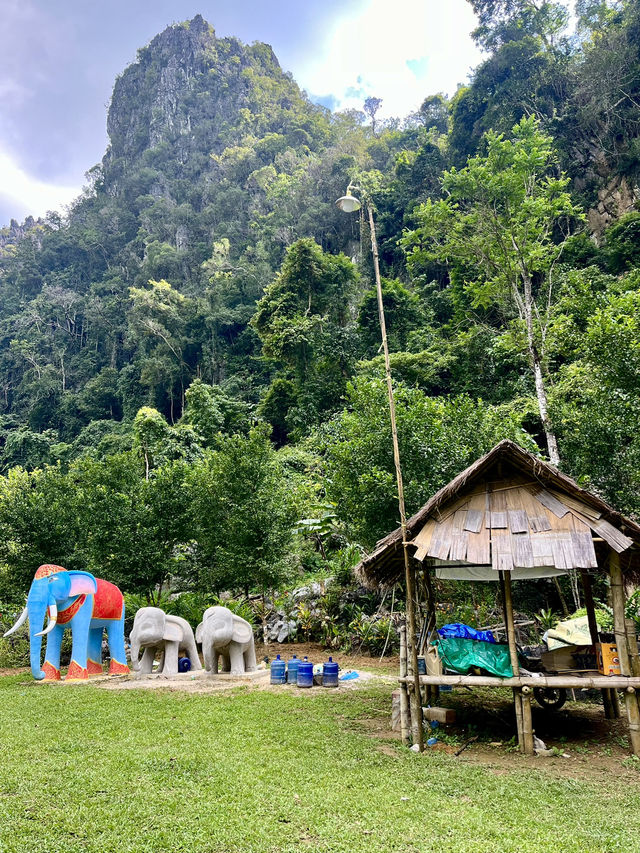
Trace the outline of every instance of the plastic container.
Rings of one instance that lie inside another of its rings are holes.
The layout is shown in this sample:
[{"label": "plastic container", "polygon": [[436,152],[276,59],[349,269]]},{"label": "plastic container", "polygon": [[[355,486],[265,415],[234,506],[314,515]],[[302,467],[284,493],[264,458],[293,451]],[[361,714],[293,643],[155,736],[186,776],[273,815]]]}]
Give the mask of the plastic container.
[{"label": "plastic container", "polygon": [[297,686],[303,688],[311,688],[313,685],[313,664],[305,656],[304,660],[299,662],[297,677]]},{"label": "plastic container", "polygon": [[436,737],[432,737],[427,740],[427,745],[429,746],[433,746],[438,743],[438,738]]},{"label": "plastic container", "polygon": [[420,655],[417,657],[418,667],[418,671],[419,675],[427,675],[426,659],[424,655]]},{"label": "plastic container", "polygon": [[279,653],[276,658],[271,662],[270,673],[270,684],[282,684],[286,683],[286,664],[284,660],[281,660]]},{"label": "plastic container", "polygon": [[287,683],[293,684],[297,684],[297,680],[298,668],[300,663],[300,659],[294,654],[292,658],[287,663]]},{"label": "plastic container", "polygon": [[338,675],[339,667],[337,663],[333,661],[331,655],[326,663],[323,664],[322,677],[322,687],[338,687]]},{"label": "plastic container", "polygon": [[178,673],[186,673],[190,671],[192,667],[191,660],[187,657],[181,657],[178,661]]}]

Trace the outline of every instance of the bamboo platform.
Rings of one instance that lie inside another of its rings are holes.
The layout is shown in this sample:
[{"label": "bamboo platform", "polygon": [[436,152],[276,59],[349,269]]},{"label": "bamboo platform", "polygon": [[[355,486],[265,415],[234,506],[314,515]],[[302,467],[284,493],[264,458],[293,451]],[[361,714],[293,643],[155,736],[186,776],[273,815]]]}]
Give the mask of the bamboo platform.
[{"label": "bamboo platform", "polygon": [[[517,687],[568,688],[625,689],[640,690],[640,677],[610,676],[602,675],[585,677],[564,675],[554,675],[536,677],[530,676],[524,676],[505,678],[494,676],[454,675],[438,675],[432,676],[420,675],[420,685],[436,686],[440,685],[502,687],[510,688]],[[413,676],[399,678],[399,683],[413,684]]]}]

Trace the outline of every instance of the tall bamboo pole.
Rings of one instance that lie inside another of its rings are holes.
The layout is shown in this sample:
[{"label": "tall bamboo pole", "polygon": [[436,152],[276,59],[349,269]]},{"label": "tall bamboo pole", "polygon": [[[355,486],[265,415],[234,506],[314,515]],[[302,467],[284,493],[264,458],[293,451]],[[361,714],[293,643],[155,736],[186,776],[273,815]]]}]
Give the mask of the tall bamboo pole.
[{"label": "tall bamboo pole", "polygon": [[[504,598],[503,601],[505,614],[505,618],[512,672],[514,677],[518,677],[519,669],[513,612],[513,608],[510,571],[500,571],[499,575]],[[523,728],[523,708],[522,695],[519,688],[513,688],[514,705],[519,745],[522,752],[526,752],[525,739]]]},{"label": "tall bamboo pole", "polygon": [[[625,623],[625,597],[623,580],[618,553],[611,549],[609,560],[609,569],[614,620],[614,630],[621,674],[627,676],[631,676],[631,667],[630,658],[627,646],[627,637]],[[633,687],[628,687],[624,692],[629,728],[629,735],[634,755],[640,755],[640,709],[638,705],[638,698]]]},{"label": "tall bamboo pole", "polygon": [[[409,733],[410,729],[409,708],[408,693],[406,681],[401,681],[400,704],[401,736],[403,744],[408,745],[410,740]],[[406,634],[406,629],[404,623],[400,627],[400,671],[401,679],[407,677],[407,657]]]},{"label": "tall bamboo pole", "polygon": [[412,728],[421,752],[424,748],[421,696],[417,657],[415,603],[415,574],[409,560],[403,483],[397,431],[395,405],[392,382],[383,300],[375,226],[371,204],[367,198],[366,203],[368,214],[380,323],[391,426],[401,528],[407,597],[406,603],[407,615],[407,649],[413,671],[414,681],[411,699]]}]

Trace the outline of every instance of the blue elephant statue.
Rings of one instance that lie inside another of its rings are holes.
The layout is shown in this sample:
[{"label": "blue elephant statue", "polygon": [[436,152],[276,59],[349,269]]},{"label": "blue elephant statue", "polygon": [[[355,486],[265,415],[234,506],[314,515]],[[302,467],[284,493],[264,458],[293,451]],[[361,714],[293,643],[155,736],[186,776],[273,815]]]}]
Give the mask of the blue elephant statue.
[{"label": "blue elephant statue", "polygon": [[[67,626],[72,630],[72,653],[66,681],[86,680],[90,674],[102,674],[102,636],[106,629],[111,660],[109,675],[128,674],[124,641],[124,599],[118,587],[85,571],[68,571],[61,566],[46,564],[39,567],[31,584],[25,608],[13,627],[5,633],[5,637],[17,630],[29,618],[30,660],[33,677],[37,680],[53,681],[60,680],[60,652],[63,633]],[[44,635],[47,636],[44,664],[41,669],[41,643]],[[47,627],[43,630],[45,614],[50,618]]]}]

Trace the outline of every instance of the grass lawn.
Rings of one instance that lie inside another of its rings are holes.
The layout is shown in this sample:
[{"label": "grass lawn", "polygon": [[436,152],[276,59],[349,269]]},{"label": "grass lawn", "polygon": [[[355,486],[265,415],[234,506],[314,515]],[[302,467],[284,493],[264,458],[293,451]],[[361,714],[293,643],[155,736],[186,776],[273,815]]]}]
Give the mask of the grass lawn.
[{"label": "grass lawn", "polygon": [[478,765],[435,751],[419,757],[401,746],[381,746],[358,721],[390,710],[390,687],[379,685],[346,692],[240,689],[214,695],[148,690],[106,690],[88,685],[53,687],[28,683],[25,674],[0,678],[0,853],[162,853],[166,851],[349,851],[471,851],[478,853],[640,851],[640,773],[626,772],[624,782],[612,776],[596,783],[521,766],[516,755],[512,769]]}]

